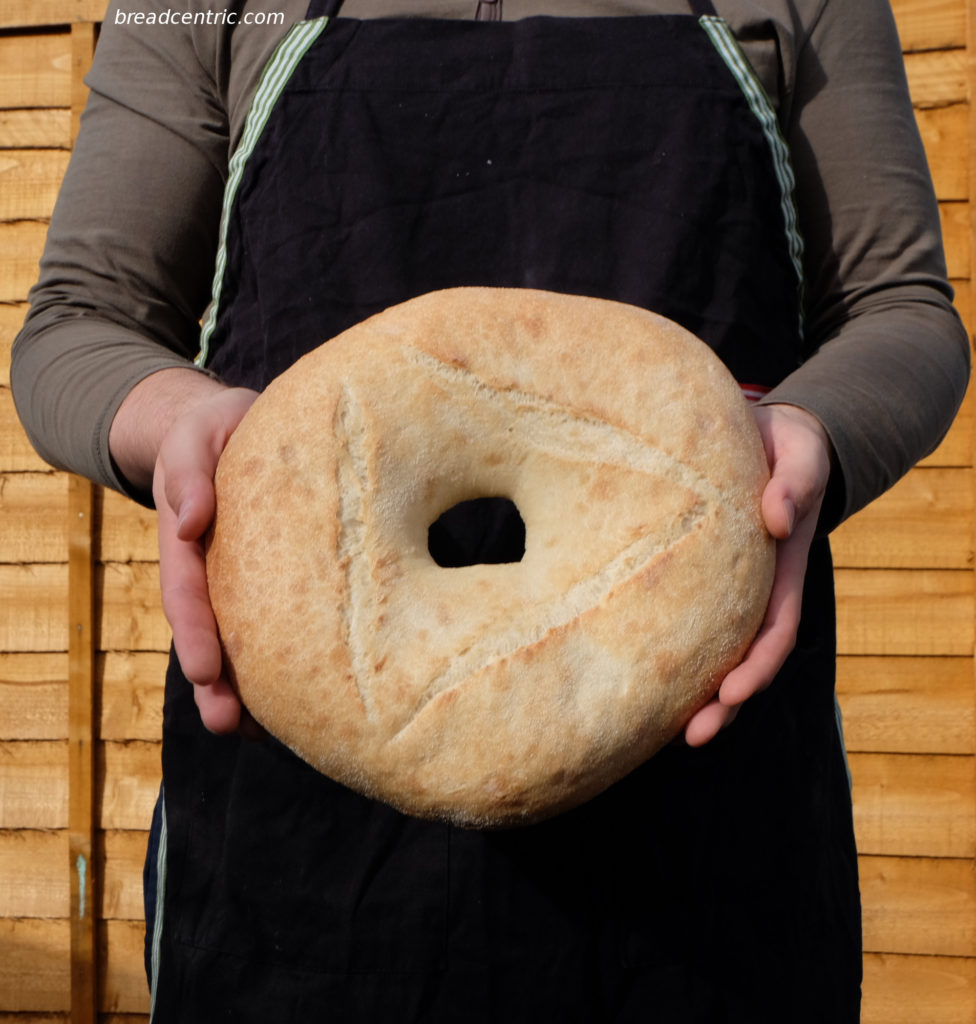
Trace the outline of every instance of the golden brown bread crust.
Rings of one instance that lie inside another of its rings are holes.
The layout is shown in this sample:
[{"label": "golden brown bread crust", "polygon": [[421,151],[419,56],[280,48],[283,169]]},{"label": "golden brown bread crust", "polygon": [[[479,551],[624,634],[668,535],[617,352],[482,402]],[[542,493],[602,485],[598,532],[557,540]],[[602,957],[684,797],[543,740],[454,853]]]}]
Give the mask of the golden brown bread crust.
[{"label": "golden brown bread crust", "polygon": [[[410,813],[479,826],[513,825],[554,815],[599,793],[669,741],[741,657],[763,620],[775,555],[758,508],[768,469],[752,415],[728,371],[705,345],[669,321],[624,304],[534,291],[469,288],[432,293],[382,312],[310,353],[268,387],[230,439],[217,472],[218,512],[207,559],[211,596],[229,666],[248,710],[273,734],[326,775]],[[463,499],[491,495],[511,498],[526,523],[526,551],[521,563],[440,568],[427,551],[427,528],[445,510]]]}]

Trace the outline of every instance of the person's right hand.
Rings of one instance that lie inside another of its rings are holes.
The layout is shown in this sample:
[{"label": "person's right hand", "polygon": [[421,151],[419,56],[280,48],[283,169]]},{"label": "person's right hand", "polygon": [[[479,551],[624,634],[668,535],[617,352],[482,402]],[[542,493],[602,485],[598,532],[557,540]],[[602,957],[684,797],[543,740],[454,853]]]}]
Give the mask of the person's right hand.
[{"label": "person's right hand", "polygon": [[234,732],[241,724],[241,704],[224,671],[222,653],[207,584],[204,539],[215,513],[214,475],[221,452],[258,393],[247,389],[229,388],[192,370],[176,370],[151,375],[133,389],[116,416],[110,437],[113,455],[127,478],[137,486],[146,486],[149,473],[158,517],[159,569],[163,609],[172,630],[174,647],[184,675],[194,686],[195,700],[205,727],[216,733]]},{"label": "person's right hand", "polygon": [[240,726],[241,706],[236,693],[226,677],[216,623],[209,599],[203,539],[215,515],[214,475],[219,457],[228,439],[257,395],[246,389],[228,389],[204,403],[197,405],[175,422],[162,441],[155,466],[153,489],[158,519],[161,594],[164,612],[173,632],[174,647],[184,675],[193,684],[196,703],[205,727],[216,733],[233,732]]}]

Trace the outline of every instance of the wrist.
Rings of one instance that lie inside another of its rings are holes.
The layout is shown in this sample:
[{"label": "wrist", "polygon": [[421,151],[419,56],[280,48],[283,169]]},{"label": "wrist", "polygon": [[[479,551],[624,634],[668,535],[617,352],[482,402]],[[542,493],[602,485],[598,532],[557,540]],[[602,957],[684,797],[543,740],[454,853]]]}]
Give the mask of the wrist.
[{"label": "wrist", "polygon": [[130,391],[117,410],[109,431],[109,448],[112,459],[121,474],[135,490],[147,493],[151,490],[154,468],[162,440],[175,422],[193,408],[227,389],[226,385],[207,374],[189,366],[161,369],[140,380]]}]

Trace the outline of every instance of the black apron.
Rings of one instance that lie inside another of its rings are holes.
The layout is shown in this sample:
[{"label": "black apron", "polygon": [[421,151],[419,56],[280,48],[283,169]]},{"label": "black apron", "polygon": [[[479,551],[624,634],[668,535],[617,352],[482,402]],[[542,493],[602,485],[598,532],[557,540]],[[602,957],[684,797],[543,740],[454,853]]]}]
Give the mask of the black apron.
[{"label": "black apron", "polygon": [[[700,751],[675,743],[599,798],[548,823],[506,832],[467,831],[409,819],[323,778],[276,742],[212,736],[201,727],[190,689],[173,660],[167,682],[163,752],[166,830],[155,945],[154,1022],[505,1022],[750,1022],[845,1024],[859,1019],[860,922],[849,786],[835,717],[832,573],[825,541],[812,552],[799,642],[776,684],[746,704],[733,726]],[[788,169],[757,112],[762,105],[735,72],[737,51],[723,47],[710,7],[702,15],[503,21],[321,19],[304,23],[268,68],[230,177],[212,315],[204,333],[209,365],[228,382],[260,388],[306,351],[380,309],[436,288],[472,284],[534,287],[617,299],[647,307],[681,322],[713,346],[743,384],[772,387],[802,359],[798,259],[788,194]]]}]

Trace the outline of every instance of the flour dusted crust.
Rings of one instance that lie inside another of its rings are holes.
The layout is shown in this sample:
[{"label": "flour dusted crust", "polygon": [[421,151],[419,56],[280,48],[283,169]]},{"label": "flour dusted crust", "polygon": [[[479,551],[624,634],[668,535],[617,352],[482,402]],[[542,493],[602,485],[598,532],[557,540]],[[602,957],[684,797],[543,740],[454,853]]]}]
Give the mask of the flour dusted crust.
[{"label": "flour dusted crust", "polygon": [[[764,617],[775,557],[758,508],[768,468],[752,415],[728,371],[705,345],[670,321],[625,304],[535,291],[467,288],[432,293],[384,311],[310,353],[268,386],[229,441],[216,475],[218,510],[207,559],[210,590],[228,663],[244,702],[259,722],[322,773],[411,814],[476,826],[509,825],[546,818],[594,796],[665,745],[740,659]],[[511,498],[527,526],[522,562],[442,569],[427,552],[427,527],[458,501],[487,495]]]}]

